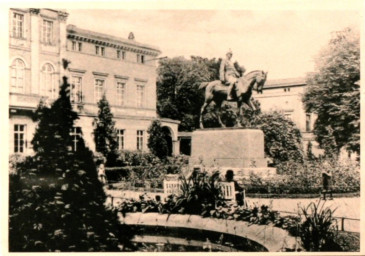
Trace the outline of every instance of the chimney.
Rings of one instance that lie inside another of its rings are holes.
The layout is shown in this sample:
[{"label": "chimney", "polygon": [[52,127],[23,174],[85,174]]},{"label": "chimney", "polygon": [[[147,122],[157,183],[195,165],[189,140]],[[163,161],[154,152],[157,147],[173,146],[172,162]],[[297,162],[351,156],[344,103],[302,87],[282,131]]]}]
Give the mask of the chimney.
[{"label": "chimney", "polygon": [[135,38],[133,32],[130,32],[128,38],[130,40],[134,40]]}]

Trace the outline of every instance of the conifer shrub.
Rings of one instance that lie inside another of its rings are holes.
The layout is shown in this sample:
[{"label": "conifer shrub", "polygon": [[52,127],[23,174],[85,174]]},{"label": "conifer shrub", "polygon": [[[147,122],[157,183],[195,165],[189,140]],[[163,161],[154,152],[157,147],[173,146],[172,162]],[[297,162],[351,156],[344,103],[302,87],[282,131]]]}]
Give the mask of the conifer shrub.
[{"label": "conifer shrub", "polygon": [[85,145],[82,138],[78,138],[77,148],[75,148],[70,134],[77,116],[72,110],[69,98],[69,85],[66,77],[61,88],[59,97],[50,108],[40,104],[36,112],[39,122],[32,143],[35,155],[27,158],[21,163],[17,164],[16,172],[10,175],[9,208],[9,252],[67,252],[74,251],[78,252],[99,251],[118,251],[122,248],[125,249],[132,234],[126,226],[120,225],[116,211],[104,205],[106,198],[102,185],[98,179],[92,153]]},{"label": "conifer shrub", "polygon": [[113,119],[114,117],[111,111],[109,103],[104,94],[98,103],[98,116],[95,118],[94,123],[95,127],[94,132],[94,139],[96,151],[100,153],[105,157],[107,166],[114,166],[116,159],[118,156],[117,150],[118,151],[117,132],[115,128],[115,122]]}]

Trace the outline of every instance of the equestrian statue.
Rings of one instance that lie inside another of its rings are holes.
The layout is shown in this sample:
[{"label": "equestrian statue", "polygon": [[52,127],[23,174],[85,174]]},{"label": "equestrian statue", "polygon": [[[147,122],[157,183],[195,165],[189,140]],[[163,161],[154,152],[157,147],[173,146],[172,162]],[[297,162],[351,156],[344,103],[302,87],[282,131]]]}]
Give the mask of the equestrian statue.
[{"label": "equestrian statue", "polygon": [[[230,50],[226,53],[227,58],[222,61],[220,67],[220,80],[216,80],[211,82],[202,82],[198,89],[205,89],[205,100],[200,112],[200,128],[203,129],[203,115],[206,111],[207,106],[214,100],[215,106],[215,112],[219,123],[221,127],[226,127],[221,120],[220,115],[221,106],[224,100],[237,102],[238,111],[237,115],[242,116],[242,103],[244,103],[253,110],[257,110],[251,100],[252,90],[255,90],[259,93],[261,93],[267,78],[267,72],[260,70],[251,71],[245,75],[243,75],[244,70],[238,71],[235,66],[231,61],[232,51]],[[241,127],[241,123],[237,122],[236,126]]]}]

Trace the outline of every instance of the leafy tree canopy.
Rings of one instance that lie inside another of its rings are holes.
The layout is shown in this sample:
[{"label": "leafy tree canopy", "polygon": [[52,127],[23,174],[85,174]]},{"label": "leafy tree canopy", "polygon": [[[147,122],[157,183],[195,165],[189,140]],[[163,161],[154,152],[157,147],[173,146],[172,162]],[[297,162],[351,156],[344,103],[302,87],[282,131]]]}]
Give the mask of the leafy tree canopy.
[{"label": "leafy tree canopy", "polygon": [[275,165],[284,162],[292,160],[301,163],[304,159],[302,144],[302,138],[301,134],[299,130],[292,121],[288,119],[282,114],[277,112],[267,113],[259,115],[253,120],[252,126],[262,130],[264,132],[265,150],[266,155],[273,159]]},{"label": "leafy tree canopy", "polygon": [[360,76],[360,53],[359,34],[352,29],[348,28],[334,33],[328,45],[321,51],[316,59],[317,72],[309,75],[307,79],[308,88],[302,99],[308,112],[315,112],[318,116],[314,126],[314,133],[320,146],[325,149],[327,153],[333,153],[338,154],[339,150],[343,147],[350,151],[359,153],[360,149],[360,89],[358,83]]}]

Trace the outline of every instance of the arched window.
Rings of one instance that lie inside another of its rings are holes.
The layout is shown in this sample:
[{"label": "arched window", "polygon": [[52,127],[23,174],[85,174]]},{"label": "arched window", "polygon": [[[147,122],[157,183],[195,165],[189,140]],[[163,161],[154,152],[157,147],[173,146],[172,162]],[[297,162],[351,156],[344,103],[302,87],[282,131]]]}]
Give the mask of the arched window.
[{"label": "arched window", "polygon": [[10,70],[10,77],[11,75],[10,82],[11,90],[12,92],[23,93],[24,91],[25,71],[25,63],[20,59],[15,59],[12,64]]},{"label": "arched window", "polygon": [[41,83],[40,93],[42,96],[46,96],[52,99],[54,99],[56,96],[55,85],[55,71],[52,65],[48,63],[44,64],[41,70]]}]

